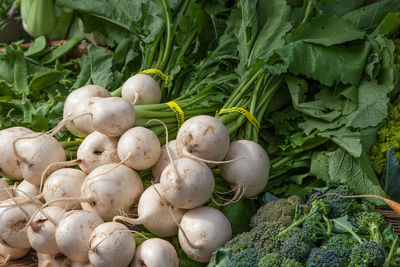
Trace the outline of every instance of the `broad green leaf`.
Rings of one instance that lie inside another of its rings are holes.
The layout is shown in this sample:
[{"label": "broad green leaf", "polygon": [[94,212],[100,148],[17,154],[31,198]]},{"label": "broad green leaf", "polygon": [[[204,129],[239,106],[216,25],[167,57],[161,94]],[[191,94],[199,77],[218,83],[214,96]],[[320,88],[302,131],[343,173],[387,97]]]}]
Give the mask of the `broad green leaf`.
[{"label": "broad green leaf", "polygon": [[362,0],[325,0],[321,1],[317,1],[317,2],[316,6],[325,14],[330,17],[331,17],[335,16],[340,17],[347,13],[360,7],[361,7],[364,1]]},{"label": "broad green leaf", "polygon": [[320,45],[307,43],[302,41],[298,41],[289,44],[282,48],[275,50],[275,54],[269,60],[270,66],[265,67],[269,70],[276,70],[274,64],[278,65],[278,69],[282,71],[286,68],[292,73],[296,75],[302,74],[309,78],[316,80],[325,85],[330,86],[337,82],[348,84],[356,85],[360,82],[370,49],[370,45],[367,41],[364,44],[347,47],[343,46],[333,46],[327,47]]},{"label": "broad green leaf", "polygon": [[366,6],[359,7],[359,8],[345,14],[343,17],[345,19],[352,23],[353,25],[359,29],[365,30],[370,29],[379,23],[388,12],[396,12],[400,7],[400,0],[382,0]]},{"label": "broad green leaf", "polygon": [[256,213],[257,209],[255,201],[251,199],[242,198],[242,199],[236,202],[223,207],[222,211],[229,221],[232,227],[233,234],[244,232],[249,230],[249,225],[251,217]]},{"label": "broad green leaf", "polygon": [[63,72],[51,69],[46,69],[42,71],[35,73],[29,85],[31,90],[41,90],[46,88],[56,83],[65,77],[65,73]]},{"label": "broad green leaf", "polygon": [[335,17],[329,17],[322,15],[312,20],[311,22],[303,24],[298,28],[294,30],[287,36],[286,41],[289,42],[294,42],[300,40],[310,43],[319,44],[326,46],[341,44],[354,40],[361,39],[365,36],[365,32],[359,30],[346,20]]},{"label": "broad green leaf", "polygon": [[390,36],[397,33],[398,30],[400,26],[400,16],[396,14],[389,12],[384,18],[381,22],[376,28],[372,34],[374,36],[380,34]]}]

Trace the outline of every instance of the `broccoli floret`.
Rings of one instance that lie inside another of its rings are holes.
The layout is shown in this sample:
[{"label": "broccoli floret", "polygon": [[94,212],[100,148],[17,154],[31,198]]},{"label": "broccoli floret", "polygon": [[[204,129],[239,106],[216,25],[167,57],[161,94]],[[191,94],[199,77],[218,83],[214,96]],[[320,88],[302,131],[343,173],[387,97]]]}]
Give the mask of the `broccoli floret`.
[{"label": "broccoli floret", "polygon": [[383,120],[377,133],[376,141],[369,152],[370,156],[371,164],[377,174],[381,174],[385,168],[386,162],[386,152],[390,147],[394,147],[396,157],[400,160],[400,97],[399,95],[393,103],[388,103],[388,116]]},{"label": "broccoli floret", "polygon": [[234,254],[232,258],[228,261],[227,266],[228,267],[250,267],[257,266],[260,260],[264,255],[253,249],[245,249],[238,253]]},{"label": "broccoli floret", "polygon": [[348,267],[378,267],[382,266],[385,261],[385,253],[382,247],[377,243],[373,241],[366,241],[353,248],[350,257],[350,261]]},{"label": "broccoli floret", "polygon": [[386,223],[383,216],[380,213],[376,212],[362,212],[356,216],[357,224],[359,229],[361,233],[369,236],[368,240],[377,242],[378,244],[382,244],[383,240],[382,232],[383,232],[386,227]]},{"label": "broccoli floret", "polygon": [[307,258],[306,267],[339,267],[344,266],[342,262],[335,252],[329,249],[323,248],[315,248],[313,249],[312,249],[308,259]]},{"label": "broccoli floret", "polygon": [[259,262],[259,263],[258,267],[302,267],[303,265],[295,260],[293,259],[286,258],[281,255],[277,253],[267,253]]},{"label": "broccoli floret", "polygon": [[281,249],[281,253],[284,257],[292,259],[294,259],[299,262],[305,262],[313,247],[313,245],[310,241],[306,234],[303,232],[299,232],[283,242]]},{"label": "broccoli floret", "polygon": [[294,228],[302,225],[303,229],[306,231],[311,242],[315,242],[317,240],[325,237],[330,235],[331,229],[331,224],[329,220],[325,216],[327,211],[326,204],[323,202],[318,200],[313,202],[313,206],[310,211],[291,224],[291,225],[281,232],[279,234],[279,238],[285,235]]},{"label": "broccoli floret", "polygon": [[[311,206],[314,201],[321,201],[325,203],[327,207],[328,212],[327,213],[327,217],[331,219],[340,217],[351,214],[351,212],[358,208],[356,200],[347,198],[343,198],[337,195],[352,195],[351,191],[347,185],[340,185],[335,188],[331,189],[324,193],[318,192],[311,195],[307,202],[307,205]],[[327,196],[320,197],[325,194]]]},{"label": "broccoli floret", "polygon": [[338,234],[332,236],[325,241],[323,245],[328,249],[333,250],[346,266],[348,264],[350,255],[352,251],[352,248],[358,245],[359,244],[355,239],[348,235],[344,234]]},{"label": "broccoli floret", "polygon": [[259,208],[256,214],[251,218],[250,227],[252,228],[263,222],[277,222],[281,223],[286,226],[291,224],[295,215],[296,211],[300,207],[301,199],[297,196],[292,196],[287,199],[280,199],[276,201],[267,203],[263,206]]},{"label": "broccoli floret", "polygon": [[233,253],[236,253],[248,248],[254,249],[264,254],[272,252],[278,252],[282,243],[282,240],[278,238],[278,234],[285,228],[279,223],[275,222],[265,222],[252,229],[250,232],[243,233],[238,235],[226,244],[225,247],[232,249]]}]

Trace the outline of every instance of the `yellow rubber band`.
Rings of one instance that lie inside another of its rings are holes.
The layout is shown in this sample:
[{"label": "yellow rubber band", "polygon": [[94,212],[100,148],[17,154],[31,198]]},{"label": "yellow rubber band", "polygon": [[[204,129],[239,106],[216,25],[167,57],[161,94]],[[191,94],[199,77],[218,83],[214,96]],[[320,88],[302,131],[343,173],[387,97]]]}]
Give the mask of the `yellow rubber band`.
[{"label": "yellow rubber band", "polygon": [[184,120],[184,113],[177,103],[172,101],[168,102],[165,104],[168,105],[171,109],[174,113],[175,111],[178,127],[178,128],[183,124]]},{"label": "yellow rubber band", "polygon": [[233,107],[231,108],[218,110],[217,115],[219,114],[223,114],[235,112],[238,112],[245,116],[250,122],[257,130],[257,132],[260,128],[260,124],[257,120],[251,113],[244,109],[239,107]]},{"label": "yellow rubber band", "polygon": [[155,74],[161,78],[165,83],[165,87],[169,87],[169,75],[165,74],[161,71],[157,69],[148,69],[141,71],[136,74]]}]

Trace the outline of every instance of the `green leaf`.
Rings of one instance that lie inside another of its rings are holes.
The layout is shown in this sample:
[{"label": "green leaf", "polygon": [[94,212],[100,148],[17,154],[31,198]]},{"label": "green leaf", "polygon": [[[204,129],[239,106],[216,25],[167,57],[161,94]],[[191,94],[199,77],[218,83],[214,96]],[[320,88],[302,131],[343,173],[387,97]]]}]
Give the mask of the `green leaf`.
[{"label": "green leaf", "polygon": [[40,132],[47,131],[49,128],[49,122],[47,118],[45,116],[41,115],[33,114],[32,116],[31,129],[36,132]]},{"label": "green leaf", "polygon": [[300,40],[310,43],[319,44],[326,46],[341,44],[354,40],[361,39],[365,36],[365,32],[359,30],[346,20],[335,17],[328,17],[323,15],[316,18],[314,18],[311,22],[303,24],[298,28],[294,30],[287,36],[286,41],[289,42],[294,42]]},{"label": "green leaf", "polygon": [[398,202],[400,201],[400,166],[393,147],[391,147],[387,150],[386,155],[386,166],[384,170],[380,179],[382,185],[384,189],[391,199]]},{"label": "green leaf", "polygon": [[251,199],[242,198],[242,199],[236,202],[223,207],[222,211],[229,221],[232,227],[233,234],[244,232],[249,230],[249,225],[251,217],[256,213],[257,209],[255,201]]},{"label": "green leaf", "polygon": [[275,54],[269,59],[269,66],[266,66],[267,70],[275,72],[288,70],[296,75],[302,74],[309,78],[316,80],[327,86],[332,86],[335,82],[339,82],[346,84],[358,85],[360,81],[367,59],[370,49],[370,45],[367,41],[364,44],[347,47],[339,45],[327,47],[320,45],[307,43],[302,41],[298,41],[289,44],[282,48],[275,50]]},{"label": "green leaf", "polygon": [[263,26],[254,44],[249,61],[249,65],[253,64],[259,57],[264,60],[267,59],[274,49],[282,47],[285,43],[284,38],[287,32],[291,29],[290,16],[290,8],[284,0],[264,0],[258,4],[264,8],[259,10],[266,10],[261,14],[259,14],[260,18],[266,20],[262,22]]},{"label": "green leaf", "polygon": [[396,12],[400,7],[400,0],[382,0],[366,6],[364,6],[347,13],[342,17],[352,23],[353,25],[359,29],[366,30],[371,28],[378,24],[388,12]]},{"label": "green leaf", "polygon": [[31,45],[27,51],[23,53],[25,54],[24,55],[28,57],[32,57],[37,55],[44,51],[44,50],[46,47],[46,39],[44,36],[40,36],[36,38],[35,38],[31,44]]},{"label": "green leaf", "polygon": [[363,152],[360,158],[354,158],[343,149],[339,147],[337,150],[330,152],[315,152],[311,164],[311,174],[315,175],[318,178],[327,182],[332,181],[341,181],[346,183],[355,194],[372,194],[385,197],[386,195],[379,183],[379,182],[369,163],[368,156]]},{"label": "green leaf", "polygon": [[362,5],[364,1],[362,0],[350,0],[352,1],[346,0],[324,0],[322,1],[317,1],[317,2],[316,6],[325,14],[330,17],[337,16],[337,17],[341,17],[345,14],[362,6]]},{"label": "green leaf", "polygon": [[379,34],[390,36],[391,35],[396,34],[400,26],[400,17],[396,14],[389,12],[384,18],[381,22],[376,28],[372,34],[374,36],[378,35]]},{"label": "green leaf", "polygon": [[347,215],[345,215],[345,216],[333,219],[332,222],[332,231],[335,233],[349,233],[349,230],[355,232],[353,233],[358,232],[358,228],[352,223],[351,218]]}]

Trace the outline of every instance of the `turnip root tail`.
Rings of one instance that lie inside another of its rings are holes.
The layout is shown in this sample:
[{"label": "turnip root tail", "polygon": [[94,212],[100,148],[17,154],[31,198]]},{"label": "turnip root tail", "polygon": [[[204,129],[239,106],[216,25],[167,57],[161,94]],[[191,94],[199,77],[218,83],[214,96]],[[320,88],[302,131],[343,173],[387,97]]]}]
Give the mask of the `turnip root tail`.
[{"label": "turnip root tail", "polygon": [[13,152],[14,153],[16,158],[21,161],[23,162],[27,162],[27,159],[21,155],[18,151],[16,147],[16,143],[20,140],[29,139],[37,138],[38,137],[46,134],[45,132],[41,132],[34,135],[29,136],[25,136],[21,137],[15,139],[12,144]]},{"label": "turnip root tail", "polygon": [[335,193],[326,193],[326,194],[319,196],[316,198],[321,198],[328,195],[335,195],[344,198],[373,198],[378,199],[384,202],[398,215],[400,216],[400,203],[394,201],[377,195],[342,195]]},{"label": "turnip root tail", "polygon": [[109,173],[125,163],[126,161],[130,159],[132,155],[131,154],[130,152],[127,156],[113,167],[110,169],[104,172],[94,176],[87,179],[86,182],[98,177],[101,176],[105,175]]},{"label": "turnip root tail", "polygon": [[[137,231],[133,230],[120,230],[112,233],[115,234],[124,232],[128,232],[135,233],[148,240],[149,238]],[[97,247],[108,238],[112,237],[112,235],[107,235],[109,236],[104,236],[94,247],[89,249],[89,250],[94,251],[96,251]],[[89,241],[89,244],[91,244],[92,240],[91,238]],[[115,222],[114,220],[113,218],[113,222]],[[117,217],[119,216],[114,216]]]},{"label": "turnip root tail", "polygon": [[51,134],[49,135],[53,136],[59,133],[67,124],[80,117],[85,116],[87,115],[92,116],[92,113],[84,113],[76,116],[72,116],[72,115],[67,117],[63,119],[52,129],[47,132],[45,133],[47,134]]},{"label": "turnip root tail", "polygon": [[154,185],[153,187],[157,193],[164,205],[166,206],[169,213],[178,227],[181,231],[186,241],[189,245],[190,247],[194,249],[199,249],[203,247],[201,245],[197,245],[191,242],[186,233],[181,226],[173,212],[171,208],[164,198],[161,195]]},{"label": "turnip root tail", "polygon": [[[181,179],[180,178],[176,169],[173,158],[170,152],[169,148],[169,144],[168,129],[164,122],[160,121],[162,120],[154,119],[150,119],[146,124],[146,125],[154,121],[156,121],[163,125],[163,126],[165,130],[166,138],[166,148],[169,160],[172,167],[173,171],[177,178],[177,179]],[[158,192],[156,188],[157,194]],[[175,216],[174,217],[176,220]]]},{"label": "turnip root tail", "polygon": [[[213,196],[211,196],[211,200],[214,201],[212,202],[218,206],[226,206],[230,204],[234,203],[238,201],[242,198],[246,191],[246,188],[242,186],[239,186],[235,188],[226,192],[219,192],[215,191],[214,194],[219,198],[228,202],[223,203],[219,203],[215,200]],[[229,200],[225,198],[220,196],[219,194],[227,194],[234,191],[235,191],[235,194],[232,199]]]},{"label": "turnip root tail", "polygon": [[225,164],[235,162],[242,159],[244,158],[238,158],[230,160],[222,161],[217,161],[207,160],[196,156],[192,154],[188,151],[186,147],[185,146],[182,150],[182,154],[186,157],[194,160],[199,161],[210,164]]},{"label": "turnip root tail", "polygon": [[[87,198],[58,198],[60,199],[55,199],[44,204],[40,207],[40,213],[41,211],[43,215],[47,217],[43,211],[43,209],[54,203],[61,202],[91,202],[91,199]],[[39,211],[39,208],[30,218],[30,219],[24,229],[25,229],[31,224],[33,219]],[[53,224],[58,225],[58,222],[48,218]]]},{"label": "turnip root tail", "polygon": [[[56,221],[46,213],[43,209],[37,202],[37,201],[24,191],[17,188],[3,188],[5,189],[0,189],[1,190],[5,190],[9,195],[12,200],[15,204],[27,218],[29,220],[27,224],[23,229],[23,230],[27,228],[32,222],[33,215],[31,218],[29,215],[20,205],[11,194],[8,190],[14,190],[19,192],[25,195],[30,201],[30,202],[36,206],[37,210],[35,213],[40,212],[51,222],[55,225],[57,226],[58,224],[58,222]],[[32,225],[32,228],[35,229],[35,227],[36,226]]]},{"label": "turnip root tail", "polygon": [[77,159],[75,160],[70,161],[54,162],[50,164],[49,164],[43,172],[41,177],[39,189],[39,193],[41,193],[43,188],[43,183],[45,179],[46,178],[47,178],[51,169],[56,166],[58,167],[62,167],[78,165],[83,161],[81,159]]},{"label": "turnip root tail", "polygon": [[147,221],[147,218],[135,218],[137,219],[130,218],[126,216],[114,216],[112,221],[115,222],[118,220],[129,224],[131,225],[135,225],[142,224]]}]

